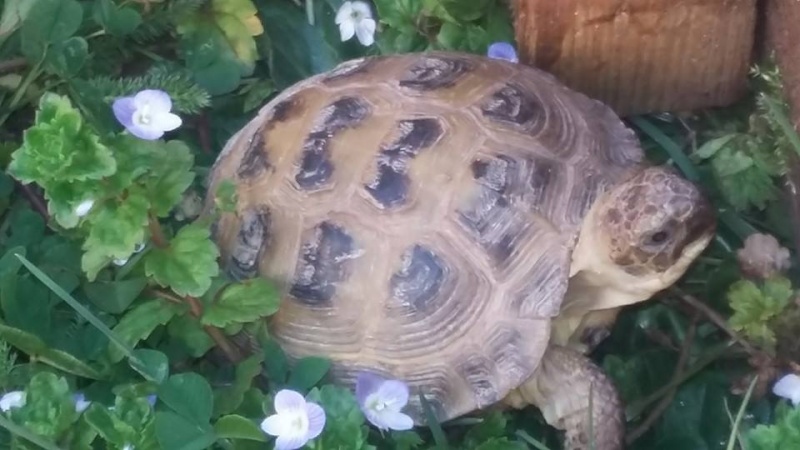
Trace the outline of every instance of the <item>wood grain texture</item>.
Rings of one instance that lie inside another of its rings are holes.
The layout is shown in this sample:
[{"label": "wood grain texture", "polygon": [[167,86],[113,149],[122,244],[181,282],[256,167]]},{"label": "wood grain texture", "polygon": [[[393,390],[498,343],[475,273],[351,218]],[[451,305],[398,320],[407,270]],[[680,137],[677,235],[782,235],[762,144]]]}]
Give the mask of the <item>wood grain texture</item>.
[{"label": "wood grain texture", "polygon": [[[795,129],[800,131],[800,44],[800,27],[800,0],[768,0],[764,4],[765,10],[764,43],[763,48],[768,54],[763,56],[774,55],[782,76],[784,91],[789,103],[791,111],[791,119]],[[800,221],[800,160],[795,153],[789,153],[789,170],[784,180],[784,186],[790,208],[793,225],[795,250],[800,252]]]},{"label": "wood grain texture", "polygon": [[618,114],[627,115],[651,112],[680,111],[727,105],[739,99],[746,91],[746,78],[751,62],[756,16],[756,0],[514,0],[515,31],[520,60],[553,73],[569,86],[612,106]]}]

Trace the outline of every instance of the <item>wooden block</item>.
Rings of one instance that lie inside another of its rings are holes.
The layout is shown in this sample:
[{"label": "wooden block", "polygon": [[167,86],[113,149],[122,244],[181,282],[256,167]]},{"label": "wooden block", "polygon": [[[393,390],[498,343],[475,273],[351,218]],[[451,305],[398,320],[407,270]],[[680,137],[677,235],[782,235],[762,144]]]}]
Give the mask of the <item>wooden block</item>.
[{"label": "wooden block", "polygon": [[667,111],[684,111],[701,108],[729,105],[737,100],[746,92],[756,23],[756,0],[513,0],[514,25],[520,60],[553,73],[569,86],[607,103],[622,115]]}]

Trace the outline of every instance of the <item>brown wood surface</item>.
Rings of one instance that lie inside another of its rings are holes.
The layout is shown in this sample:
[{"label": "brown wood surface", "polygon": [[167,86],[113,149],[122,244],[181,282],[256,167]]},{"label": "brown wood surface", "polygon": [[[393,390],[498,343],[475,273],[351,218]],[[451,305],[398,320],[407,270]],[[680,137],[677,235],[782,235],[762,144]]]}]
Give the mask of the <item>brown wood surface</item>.
[{"label": "brown wood surface", "polygon": [[665,111],[680,111],[727,105],[739,99],[746,91],[747,76],[752,60],[753,38],[756,21],[756,0],[513,0],[516,38],[521,61],[548,70],[572,87],[609,104],[621,115]]},{"label": "brown wood surface", "polygon": [[[764,4],[765,10],[765,42],[763,48],[766,52],[765,57],[774,54],[782,77],[784,90],[790,106],[794,129],[800,131],[800,0],[766,0]],[[784,181],[785,188],[795,231],[794,236],[795,251],[800,252],[800,162],[796,154],[790,154],[789,170]]]}]

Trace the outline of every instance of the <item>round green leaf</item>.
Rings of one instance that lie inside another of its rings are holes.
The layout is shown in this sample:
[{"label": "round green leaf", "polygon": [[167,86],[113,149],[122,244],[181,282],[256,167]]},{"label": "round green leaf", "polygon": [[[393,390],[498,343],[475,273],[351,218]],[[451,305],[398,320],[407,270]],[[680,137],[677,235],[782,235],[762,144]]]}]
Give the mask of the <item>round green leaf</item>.
[{"label": "round green leaf", "polygon": [[267,438],[257,424],[250,420],[239,415],[228,415],[222,417],[215,423],[214,428],[217,434],[218,438],[243,439],[265,442]]},{"label": "round green leaf", "polygon": [[159,351],[147,349],[137,349],[133,351],[133,356],[137,359],[129,359],[130,366],[148,380],[157,383],[162,383],[167,377],[169,373],[169,362],[167,356],[163,353]]},{"label": "round green leaf", "polygon": [[22,26],[22,35],[24,40],[48,43],[56,43],[65,40],[73,35],[79,28],[83,19],[83,8],[77,0],[39,0],[33,6]]},{"label": "round green leaf", "polygon": [[171,376],[158,387],[158,398],[176,413],[195,424],[202,425],[207,425],[211,417],[213,404],[213,394],[209,383],[201,376],[192,372],[188,372]]}]

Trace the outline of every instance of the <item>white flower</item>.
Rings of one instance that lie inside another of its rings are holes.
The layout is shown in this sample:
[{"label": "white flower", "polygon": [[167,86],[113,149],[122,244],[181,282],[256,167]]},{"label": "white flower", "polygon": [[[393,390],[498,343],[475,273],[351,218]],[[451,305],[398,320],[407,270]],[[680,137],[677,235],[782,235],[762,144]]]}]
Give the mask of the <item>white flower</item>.
[{"label": "white flower", "polygon": [[75,405],[76,412],[81,413],[88,408],[91,404],[91,402],[86,400],[84,393],[76,393],[73,397]]},{"label": "white flower", "polygon": [[795,407],[800,403],[800,376],[793,374],[787,374],[774,384],[772,391],[775,395],[786,398],[792,402]]},{"label": "white flower", "polygon": [[94,200],[89,199],[83,201],[75,208],[74,212],[78,217],[82,217],[86,215],[90,211],[94,204]]},{"label": "white flower", "polygon": [[376,22],[372,17],[372,12],[368,3],[358,0],[353,1],[345,1],[339,9],[334,22],[338,24],[342,41],[346,41],[350,39],[355,35],[361,44],[368,47],[374,43],[374,35],[376,28]]},{"label": "white flower", "polygon": [[118,121],[132,134],[142,139],[151,140],[159,139],[167,131],[171,131],[181,126],[183,120],[178,116],[170,112],[172,108],[172,101],[168,94],[162,90],[145,89],[132,96],[117,98],[113,104],[113,111]]},{"label": "white flower", "polygon": [[410,429],[414,427],[413,419],[400,411],[407,405],[409,397],[409,390],[406,384],[397,380],[388,380],[371,373],[362,372],[358,375],[356,383],[356,395],[359,405],[367,420],[379,429],[384,430],[392,429],[401,431]]},{"label": "white flower", "polygon": [[26,393],[23,391],[12,391],[5,394],[0,397],[0,410],[6,412],[14,408],[18,408],[24,406],[26,402]]},{"label": "white flower", "polygon": [[127,443],[123,446],[122,450],[134,450],[135,447],[132,445],[128,443]]},{"label": "white flower", "polygon": [[274,407],[276,414],[270,416],[263,420],[260,426],[265,433],[277,437],[275,444],[275,450],[294,450],[302,447],[309,441],[320,435],[326,423],[326,418],[324,410],[317,403],[309,402],[299,393],[288,389],[284,389],[276,393],[274,400]]}]

